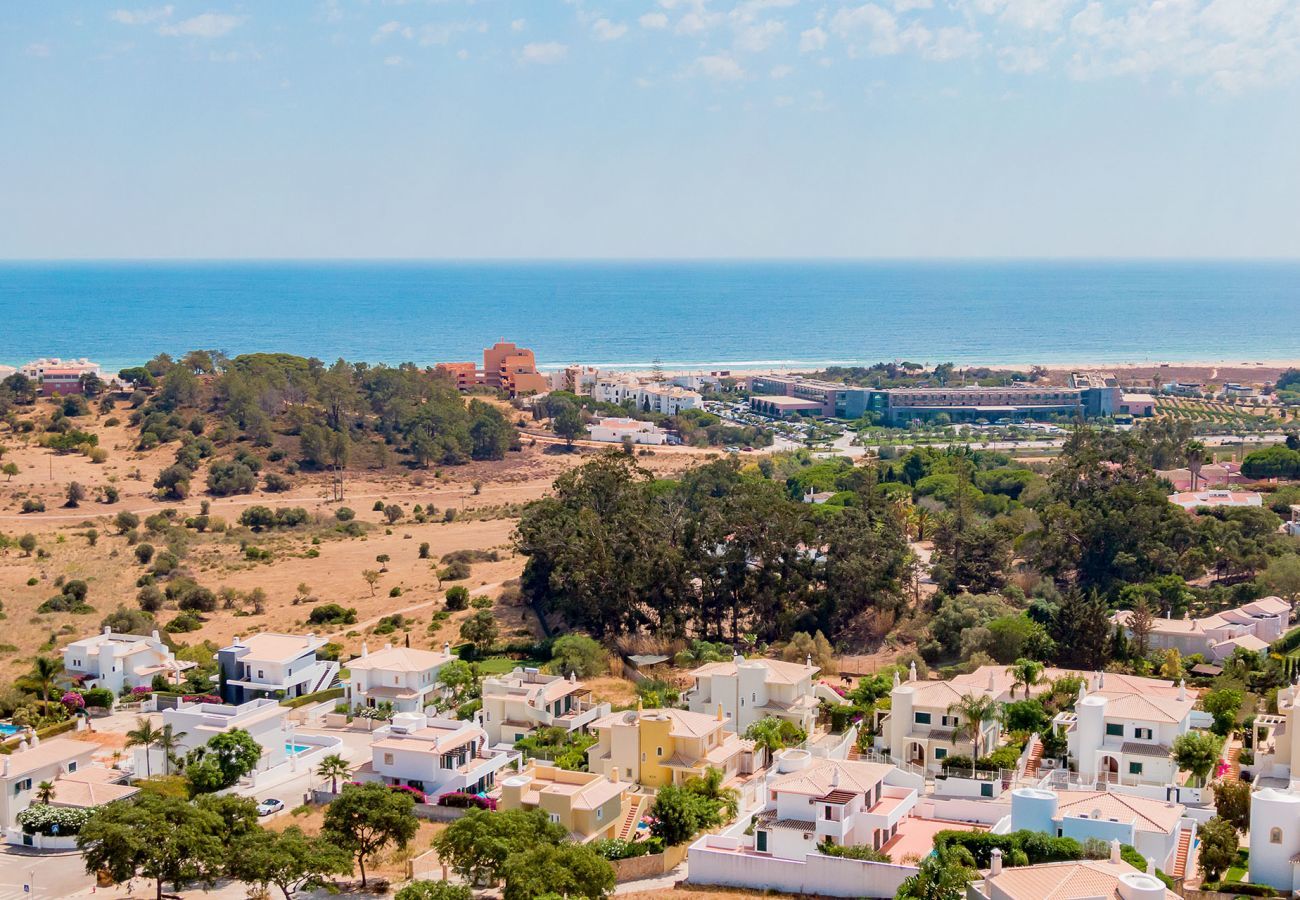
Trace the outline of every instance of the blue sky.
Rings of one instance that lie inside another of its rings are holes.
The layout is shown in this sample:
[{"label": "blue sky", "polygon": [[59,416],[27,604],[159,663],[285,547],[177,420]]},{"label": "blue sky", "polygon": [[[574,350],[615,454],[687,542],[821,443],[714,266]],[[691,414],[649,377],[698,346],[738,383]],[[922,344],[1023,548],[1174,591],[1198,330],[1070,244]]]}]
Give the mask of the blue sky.
[{"label": "blue sky", "polygon": [[1300,257],[1300,3],[1295,0],[397,0],[116,5],[51,2],[7,4],[0,31],[0,257]]}]

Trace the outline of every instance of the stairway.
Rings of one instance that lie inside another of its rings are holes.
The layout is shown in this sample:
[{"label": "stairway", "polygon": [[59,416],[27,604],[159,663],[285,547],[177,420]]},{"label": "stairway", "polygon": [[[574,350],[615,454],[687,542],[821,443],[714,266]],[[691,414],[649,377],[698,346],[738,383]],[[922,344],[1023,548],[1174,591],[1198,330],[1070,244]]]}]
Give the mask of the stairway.
[{"label": "stairway", "polygon": [[1192,832],[1188,829],[1182,829],[1179,835],[1175,860],[1172,871],[1168,873],[1172,878],[1180,879],[1185,877],[1191,845]]},{"label": "stairway", "polygon": [[1220,780],[1229,781],[1235,781],[1240,780],[1240,765],[1239,758],[1242,748],[1239,746],[1233,746],[1229,748],[1226,761],[1227,763],[1227,768]]},{"label": "stairway", "polygon": [[855,744],[848,747],[846,759],[850,761],[856,761],[861,760],[862,755]]},{"label": "stairway", "polygon": [[631,795],[629,808],[624,820],[620,826],[616,837],[621,840],[630,840],[633,835],[635,828],[641,817],[644,796],[636,794]]},{"label": "stairway", "polygon": [[1030,753],[1027,759],[1024,774],[1025,778],[1032,778],[1037,777],[1044,750],[1044,746],[1039,738],[1034,737]]}]

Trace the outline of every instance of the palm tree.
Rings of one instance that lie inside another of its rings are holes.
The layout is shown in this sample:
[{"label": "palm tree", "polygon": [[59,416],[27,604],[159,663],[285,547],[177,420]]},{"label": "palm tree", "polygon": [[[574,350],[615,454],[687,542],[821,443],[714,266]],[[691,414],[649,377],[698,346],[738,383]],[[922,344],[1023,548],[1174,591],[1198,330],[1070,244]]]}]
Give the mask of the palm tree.
[{"label": "palm tree", "polygon": [[55,785],[50,781],[46,780],[40,782],[37,786],[35,793],[35,799],[38,804],[47,805],[51,803],[54,797],[55,791]]},{"label": "palm tree", "polygon": [[126,733],[126,747],[142,746],[146,748],[146,777],[150,777],[150,750],[157,744],[162,732],[154,727],[152,722],[146,717],[138,717],[137,722],[137,727]]},{"label": "palm tree", "polygon": [[338,779],[348,777],[352,771],[348,762],[340,754],[331,754],[322,759],[316,771],[317,776],[331,780],[331,793],[338,794]]},{"label": "palm tree", "polygon": [[711,765],[702,776],[696,776],[688,780],[686,784],[687,789],[708,799],[719,803],[727,813],[726,820],[734,819],[739,810],[739,794],[734,788],[723,788],[724,773]]},{"label": "palm tree", "polygon": [[1014,698],[1016,687],[1023,685],[1025,689],[1025,695],[1027,699],[1032,687],[1040,683],[1044,666],[1037,661],[1025,658],[1018,658],[1013,665],[1008,668],[1007,673],[1013,675],[1015,679],[1013,683],[1011,694]]},{"label": "palm tree", "polygon": [[181,739],[186,736],[186,732],[174,732],[172,724],[166,724],[161,728],[155,741],[156,746],[164,752],[164,774],[170,774],[170,763],[174,758],[175,752],[180,746]]},{"label": "palm tree", "polygon": [[928,529],[931,524],[933,518],[929,510],[924,505],[915,505],[912,510],[912,516],[917,542],[925,541]]},{"label": "palm tree", "polygon": [[62,669],[62,664],[57,658],[39,656],[35,658],[33,670],[28,676],[30,680],[37,688],[42,698],[42,712],[48,712],[49,694],[57,676]]},{"label": "palm tree", "polygon": [[978,872],[965,863],[965,859],[959,858],[951,851],[944,853],[931,853],[919,864],[917,873],[904,880],[900,885],[896,897],[908,900],[961,900],[966,896],[968,883],[978,877]]},{"label": "palm tree", "polygon": [[967,694],[949,706],[947,712],[951,715],[957,715],[959,720],[954,732],[954,740],[969,736],[973,745],[973,759],[979,759],[982,741],[982,727],[984,723],[996,719],[1000,705],[993,696]]},{"label": "palm tree", "polygon": [[1197,489],[1197,484],[1204,459],[1205,445],[1199,441],[1193,440],[1188,442],[1185,449],[1186,461],[1190,476],[1190,488],[1194,493]]}]

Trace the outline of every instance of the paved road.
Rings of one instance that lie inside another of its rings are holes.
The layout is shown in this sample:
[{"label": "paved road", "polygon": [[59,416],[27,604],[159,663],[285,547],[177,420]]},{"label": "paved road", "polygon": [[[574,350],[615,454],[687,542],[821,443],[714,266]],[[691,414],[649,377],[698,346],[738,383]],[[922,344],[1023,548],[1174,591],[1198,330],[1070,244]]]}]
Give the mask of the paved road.
[{"label": "paved road", "polygon": [[[0,849],[0,900],[24,900],[68,897],[89,889],[95,884],[93,878],[85,873],[80,855],[74,851],[57,853],[28,851],[4,844]],[[31,892],[24,892],[24,885],[31,885]]]}]

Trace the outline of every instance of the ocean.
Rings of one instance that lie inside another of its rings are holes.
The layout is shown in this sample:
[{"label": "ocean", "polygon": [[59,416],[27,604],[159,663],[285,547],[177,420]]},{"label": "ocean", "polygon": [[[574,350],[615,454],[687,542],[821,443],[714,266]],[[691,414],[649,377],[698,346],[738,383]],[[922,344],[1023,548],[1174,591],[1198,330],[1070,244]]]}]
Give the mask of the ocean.
[{"label": "ocean", "polygon": [[542,368],[576,362],[614,368],[647,368],[656,360],[673,369],[801,367],[897,360],[1015,365],[1062,363],[1242,362],[1300,358],[1300,262],[464,262],[0,262],[0,363],[15,365],[40,356],[89,357],[113,371],[165,351],[175,355],[198,347],[232,354],[266,351],[387,363],[481,359],[481,348],[503,338],[533,349]]}]

